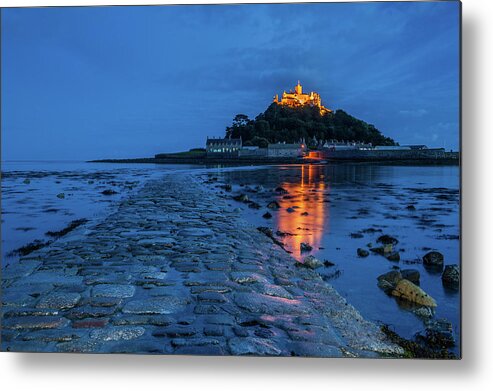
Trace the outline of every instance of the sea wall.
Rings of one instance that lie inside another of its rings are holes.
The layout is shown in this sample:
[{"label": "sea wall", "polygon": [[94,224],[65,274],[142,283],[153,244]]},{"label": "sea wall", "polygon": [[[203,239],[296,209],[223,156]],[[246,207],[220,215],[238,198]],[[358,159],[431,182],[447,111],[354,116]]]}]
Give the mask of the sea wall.
[{"label": "sea wall", "polygon": [[325,151],[323,156],[327,159],[344,160],[385,161],[392,160],[413,160],[417,161],[422,160],[431,160],[458,159],[459,158],[458,153],[446,153],[443,148],[437,148],[435,149],[409,150],[361,150],[353,149],[345,150]]}]

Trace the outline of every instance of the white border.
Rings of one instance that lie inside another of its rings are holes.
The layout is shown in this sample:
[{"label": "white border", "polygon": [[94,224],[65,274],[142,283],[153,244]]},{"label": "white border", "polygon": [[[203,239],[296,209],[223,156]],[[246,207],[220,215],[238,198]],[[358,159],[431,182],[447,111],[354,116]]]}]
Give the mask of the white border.
[{"label": "white border", "polygon": [[[491,254],[492,189],[490,165],[493,145],[493,115],[491,94],[493,66],[492,55],[493,25],[491,21],[493,0],[463,0],[463,186],[462,190],[463,204],[463,361],[336,360],[330,359],[206,357],[57,354],[0,353],[0,386],[5,390],[97,390],[101,389],[120,390],[221,390],[278,391],[285,390],[308,391],[325,389],[377,391],[466,390],[488,390],[492,383],[492,298],[493,261]],[[169,4],[173,1],[136,1],[2,0],[2,6],[153,4]],[[174,3],[188,4],[208,2],[180,0]],[[231,3],[218,0],[214,3]],[[244,1],[250,3],[262,1]]]}]

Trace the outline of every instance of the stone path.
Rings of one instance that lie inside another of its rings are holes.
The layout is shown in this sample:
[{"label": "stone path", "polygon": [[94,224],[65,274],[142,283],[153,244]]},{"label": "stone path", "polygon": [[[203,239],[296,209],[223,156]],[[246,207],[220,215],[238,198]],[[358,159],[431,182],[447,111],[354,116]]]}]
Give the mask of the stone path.
[{"label": "stone path", "polygon": [[401,350],[387,341],[376,325],[367,321],[313,270],[295,266],[295,261],[265,236],[242,220],[227,201],[207,192],[193,175],[188,176],[169,174],[162,179],[148,182],[141,191],[121,203],[116,211],[103,222],[88,229],[81,228],[47,248],[35,252],[3,270],[2,285],[2,350],[48,352],[117,352],[151,354],[247,355],[348,357],[359,356],[373,356],[383,353],[395,354]]}]

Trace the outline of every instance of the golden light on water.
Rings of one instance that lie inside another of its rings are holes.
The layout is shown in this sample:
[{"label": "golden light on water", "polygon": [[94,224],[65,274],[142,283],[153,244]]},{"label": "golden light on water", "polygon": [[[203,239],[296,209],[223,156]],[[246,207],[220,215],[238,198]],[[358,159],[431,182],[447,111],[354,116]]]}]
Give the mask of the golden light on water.
[{"label": "golden light on water", "polygon": [[[299,183],[285,182],[280,185],[289,192],[288,198],[281,197],[278,201],[281,207],[278,215],[277,230],[296,235],[294,236],[287,236],[282,239],[287,246],[288,250],[292,251],[295,258],[301,260],[306,254],[301,254],[300,249],[301,242],[309,243],[315,251],[320,247],[324,229],[327,229],[328,215],[328,210],[327,205],[323,202],[329,186],[323,181],[323,166],[317,165],[301,165],[301,177]],[[294,211],[290,213],[286,208],[293,208]]]}]

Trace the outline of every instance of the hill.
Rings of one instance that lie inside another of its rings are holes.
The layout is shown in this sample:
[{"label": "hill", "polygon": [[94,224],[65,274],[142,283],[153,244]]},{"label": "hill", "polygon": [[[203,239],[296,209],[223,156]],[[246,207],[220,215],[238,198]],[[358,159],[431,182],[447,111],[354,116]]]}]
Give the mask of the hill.
[{"label": "hill", "polygon": [[272,103],[265,112],[260,114],[253,121],[243,114],[236,115],[231,126],[226,128],[226,137],[237,138],[241,137],[244,145],[257,145],[264,148],[268,143],[286,142],[294,143],[304,138],[308,142],[315,136],[317,140],[351,140],[378,145],[397,145],[393,139],[386,137],[373,125],[369,124],[350,115],[343,110],[339,110],[322,115],[318,107],[308,106],[290,107]]}]

